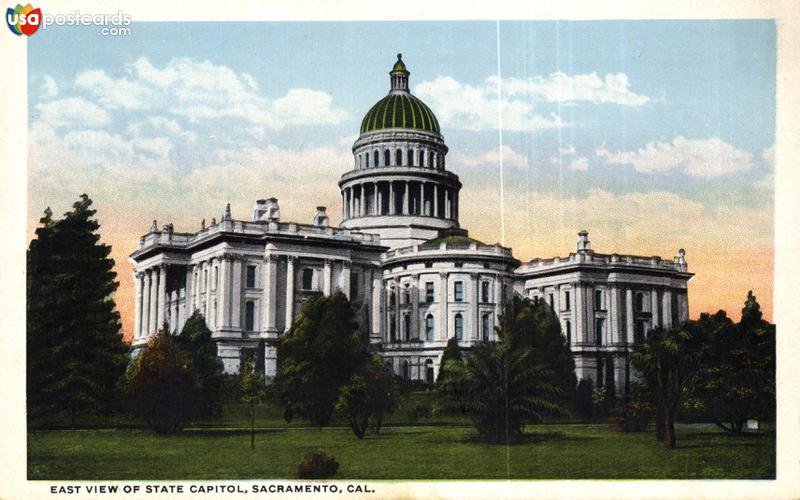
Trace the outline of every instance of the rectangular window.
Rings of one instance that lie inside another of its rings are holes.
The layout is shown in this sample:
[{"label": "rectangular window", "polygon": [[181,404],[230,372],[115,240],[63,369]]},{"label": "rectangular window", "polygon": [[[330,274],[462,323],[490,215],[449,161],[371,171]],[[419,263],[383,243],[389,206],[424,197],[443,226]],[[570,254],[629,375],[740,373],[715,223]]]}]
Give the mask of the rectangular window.
[{"label": "rectangular window", "polygon": [[571,307],[570,296],[570,292],[566,291],[564,296],[565,298],[564,306],[564,310],[570,311]]},{"label": "rectangular window", "polygon": [[463,282],[459,281],[458,281],[454,283],[454,301],[458,302],[462,302],[463,300]]},{"label": "rectangular window", "polygon": [[302,290],[311,290],[313,285],[313,278],[314,272],[312,268],[304,268],[302,276]]},{"label": "rectangular window", "polygon": [[426,302],[429,303],[433,303],[434,301],[434,293],[435,295],[434,283],[430,282],[426,282],[425,287],[425,292]]},{"label": "rectangular window", "polygon": [[352,273],[350,283],[350,300],[354,300],[357,299],[359,292],[359,273]]},{"label": "rectangular window", "polygon": [[488,303],[490,298],[490,283],[487,281],[483,281],[481,284],[481,302],[486,303]]},{"label": "rectangular window", "polygon": [[246,272],[246,288],[254,288],[256,285],[256,266],[252,265],[248,265]]},{"label": "rectangular window", "polygon": [[552,310],[553,307],[554,309],[554,294],[550,293],[549,296],[549,304]]},{"label": "rectangular window", "polygon": [[596,319],[596,323],[595,342],[597,346],[602,345],[603,341],[603,333],[604,319]]},{"label": "rectangular window", "polygon": [[602,295],[602,291],[600,290],[595,290],[594,298],[595,306],[595,310],[599,311],[605,309],[603,308]]}]

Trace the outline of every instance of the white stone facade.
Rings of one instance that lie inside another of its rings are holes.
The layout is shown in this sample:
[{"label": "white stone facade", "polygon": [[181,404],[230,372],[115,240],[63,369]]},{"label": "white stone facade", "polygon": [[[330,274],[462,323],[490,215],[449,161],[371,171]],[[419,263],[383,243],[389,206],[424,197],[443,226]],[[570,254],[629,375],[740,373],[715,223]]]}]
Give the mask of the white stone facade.
[{"label": "white stone facade", "polygon": [[[430,110],[408,92],[408,72],[399,57],[391,74],[392,90],[364,118],[362,133],[353,146],[354,169],[342,175],[339,185],[342,202],[342,221],[339,228],[330,227],[325,207],[317,207],[311,225],[281,221],[277,199],[257,200],[250,221],[232,220],[228,206],[219,223],[215,220],[192,233],[175,233],[170,224],[159,230],[155,222],[131,257],[135,267],[136,301],[133,347],[138,350],[163,324],[176,333],[193,311],[200,311],[206,319],[227,372],[236,373],[245,357],[255,355],[270,380],[276,371],[276,345],[308,298],[341,290],[352,300],[359,326],[373,348],[400,376],[432,382],[438,374],[441,355],[448,339],[456,336],[464,349],[492,338],[504,305],[516,294],[549,303],[558,316],[575,358],[577,376],[601,387],[613,386],[618,395],[628,394],[633,378],[629,355],[634,342],[654,326],[668,326],[688,320],[687,282],[691,278],[682,249],[674,259],[594,253],[584,230],[579,234],[577,251],[564,258],[535,259],[521,266],[509,248],[474,241],[459,225],[459,177],[445,168],[448,149]],[[399,113],[387,123],[388,97],[400,99],[404,115],[416,113],[425,128],[398,126]]]}]

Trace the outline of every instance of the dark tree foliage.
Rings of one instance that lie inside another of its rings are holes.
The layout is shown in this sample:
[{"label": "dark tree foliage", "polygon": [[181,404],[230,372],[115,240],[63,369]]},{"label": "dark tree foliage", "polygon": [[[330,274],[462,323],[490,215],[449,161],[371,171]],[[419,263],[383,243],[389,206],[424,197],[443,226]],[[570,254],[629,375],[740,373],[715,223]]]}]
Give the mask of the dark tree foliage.
[{"label": "dark tree foliage", "polygon": [[[572,366],[564,360],[570,354],[556,324],[552,324],[552,314],[525,300],[516,299],[505,309],[498,332],[499,342],[488,342],[475,346],[463,362],[448,362],[443,378],[438,389],[445,407],[463,408],[471,418],[481,439],[494,443],[513,442],[520,437],[526,424],[539,422],[545,416],[563,414],[565,398],[561,387],[565,385],[560,378],[566,377],[574,391],[574,371],[565,372],[565,366]],[[552,336],[554,331],[558,338]]]},{"label": "dark tree foliage", "polygon": [[147,345],[146,349],[132,361],[127,373],[130,403],[135,414],[142,419],[157,433],[168,434],[181,430],[184,424],[191,419],[197,393],[196,382],[196,374],[191,353],[182,348],[178,341],[165,330],[161,330]]},{"label": "dark tree foliage", "polygon": [[196,378],[196,388],[197,392],[192,413],[195,418],[211,417],[220,415],[221,409],[221,392],[224,380],[222,369],[222,363],[217,356],[217,350],[216,345],[201,313],[195,311],[186,321],[177,341],[184,349],[192,355]]},{"label": "dark tree foliage", "polygon": [[711,345],[708,362],[700,377],[694,394],[701,402],[704,410],[719,427],[732,435],[744,432],[747,420],[751,418],[773,419],[775,414],[775,326],[762,319],[760,307],[751,291],[747,297],[739,324],[734,325],[722,310],[710,317],[700,317],[709,332]]},{"label": "dark tree foliage", "polygon": [[113,297],[118,286],[113,259],[109,258],[111,247],[100,242],[99,227],[89,196],[82,195],[63,219],[54,220],[48,207],[27,252],[27,399],[28,416],[31,422],[42,422],[59,415],[67,415],[74,427],[76,417],[83,414],[97,414],[113,410],[118,400],[118,390],[128,362],[128,347],[122,339],[120,320]]},{"label": "dark tree foliage", "polygon": [[552,372],[552,381],[559,389],[559,397],[558,404],[563,407],[570,406],[575,399],[577,383],[574,360],[565,336],[562,332],[559,320],[552,308],[543,301],[533,302],[528,299],[515,296],[506,308],[500,320],[499,337],[506,338],[513,344],[515,349],[531,349],[533,353],[533,364],[545,366]]},{"label": "dark tree foliage", "polygon": [[708,324],[702,315],[700,321],[692,321],[667,330],[660,327],[650,331],[645,339],[635,345],[631,358],[633,365],[642,372],[645,385],[650,387],[649,392],[655,396],[655,400],[651,402],[656,411],[657,425],[657,437],[660,436],[665,448],[676,448],[675,426],[675,418],[685,391],[692,387],[701,368],[708,358]]},{"label": "dark tree foliage", "polygon": [[446,368],[447,362],[451,360],[456,363],[462,362],[462,357],[461,352],[457,338],[451,336],[448,340],[445,348],[443,352],[440,364],[440,367],[436,382],[438,384],[443,378]]},{"label": "dark tree foliage", "polygon": [[288,422],[296,416],[321,427],[329,423],[342,386],[347,384],[368,358],[366,339],[357,330],[350,304],[346,296],[338,292],[329,297],[320,297],[306,303],[290,329],[278,344],[278,371],[275,382],[275,392],[284,409],[284,415]]},{"label": "dark tree foliage", "polygon": [[394,375],[377,357],[373,357],[352,377],[350,383],[342,387],[336,407],[338,411],[346,417],[351,428],[358,439],[362,439],[370,425],[378,433],[386,416],[394,412],[398,406],[399,392]]}]

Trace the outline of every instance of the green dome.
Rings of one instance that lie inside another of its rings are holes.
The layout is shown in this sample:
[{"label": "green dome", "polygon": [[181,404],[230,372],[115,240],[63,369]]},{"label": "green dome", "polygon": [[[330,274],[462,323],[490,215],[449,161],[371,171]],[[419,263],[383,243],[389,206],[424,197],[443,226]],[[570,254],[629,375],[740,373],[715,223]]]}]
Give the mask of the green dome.
[{"label": "green dome", "polygon": [[440,129],[438,121],[430,108],[419,99],[408,92],[393,92],[376,103],[367,113],[362,121],[360,130],[360,134],[386,129],[401,128],[440,134]]}]

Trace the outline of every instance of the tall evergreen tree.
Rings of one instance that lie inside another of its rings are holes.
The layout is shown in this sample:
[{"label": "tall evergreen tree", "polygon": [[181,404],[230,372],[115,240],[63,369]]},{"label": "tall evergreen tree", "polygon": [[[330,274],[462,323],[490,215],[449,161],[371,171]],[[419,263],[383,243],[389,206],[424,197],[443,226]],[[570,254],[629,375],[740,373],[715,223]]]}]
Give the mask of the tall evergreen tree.
[{"label": "tall evergreen tree", "polygon": [[195,311],[186,321],[177,339],[182,348],[192,354],[195,369],[197,394],[194,400],[195,406],[192,413],[194,418],[217,416],[221,411],[221,395],[223,380],[222,363],[217,356],[216,344],[212,339],[212,335],[201,313]]},{"label": "tall evergreen tree", "polygon": [[110,410],[116,401],[118,387],[128,361],[128,348],[122,339],[120,319],[113,297],[118,285],[113,260],[109,256],[112,247],[100,243],[99,226],[89,197],[84,194],[60,220],[54,221],[50,209],[46,210],[27,252],[27,382],[28,414],[32,421],[66,412],[73,426],[78,415]]},{"label": "tall evergreen tree", "polygon": [[284,408],[284,415],[288,421],[297,416],[321,427],[329,423],[342,386],[349,383],[352,377],[368,359],[366,339],[357,330],[352,309],[348,300],[340,291],[329,297],[321,297],[306,303],[287,334],[282,337],[278,346],[278,372],[275,382],[275,390]]}]

